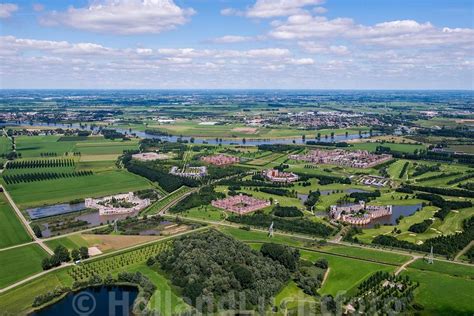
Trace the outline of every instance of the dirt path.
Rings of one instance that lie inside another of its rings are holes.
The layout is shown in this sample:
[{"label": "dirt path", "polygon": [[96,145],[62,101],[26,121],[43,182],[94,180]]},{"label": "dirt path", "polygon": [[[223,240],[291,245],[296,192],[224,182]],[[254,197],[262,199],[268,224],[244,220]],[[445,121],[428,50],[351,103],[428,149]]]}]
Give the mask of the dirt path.
[{"label": "dirt path", "polygon": [[458,261],[460,257],[466,253],[471,247],[474,247],[474,241],[471,241],[468,245],[461,250],[455,257],[454,260],[457,261]]},{"label": "dirt path", "polygon": [[396,270],[394,274],[397,275],[401,273],[402,271],[406,269],[406,267],[418,259],[422,257],[420,256],[413,256],[410,260],[406,262]]}]

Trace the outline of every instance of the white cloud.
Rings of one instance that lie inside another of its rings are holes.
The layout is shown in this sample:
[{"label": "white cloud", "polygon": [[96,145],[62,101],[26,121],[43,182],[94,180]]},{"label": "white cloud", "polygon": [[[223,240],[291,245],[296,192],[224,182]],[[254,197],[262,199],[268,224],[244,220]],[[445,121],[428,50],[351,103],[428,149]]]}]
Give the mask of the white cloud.
[{"label": "white cloud", "polygon": [[254,40],[254,37],[243,36],[233,35],[226,35],[224,36],[212,39],[211,42],[221,44],[233,43],[237,43],[249,41]]},{"label": "white cloud", "polygon": [[288,60],[289,65],[290,64],[297,65],[312,65],[316,62],[311,58],[301,58],[299,59],[292,59]]},{"label": "white cloud", "polygon": [[328,10],[326,8],[322,7],[315,7],[312,11],[317,14],[324,14],[328,12]]},{"label": "white cloud", "polygon": [[243,15],[247,17],[254,18],[268,18],[291,15],[303,12],[303,8],[310,6],[315,6],[324,3],[324,0],[257,0],[253,6],[249,7],[244,11],[240,11],[232,8],[228,8],[221,10],[221,14],[226,15]]},{"label": "white cloud", "polygon": [[341,56],[350,54],[350,51],[347,46],[341,45],[330,45],[316,42],[312,41],[301,41],[297,44],[306,52],[316,54],[332,54]]},{"label": "white cloud", "polygon": [[7,18],[11,16],[13,12],[17,11],[18,10],[18,6],[16,4],[10,3],[0,3],[0,18]]},{"label": "white cloud", "polygon": [[41,22],[46,25],[64,25],[78,29],[102,33],[126,34],[161,33],[161,32],[173,29],[188,22],[190,16],[196,12],[190,8],[182,8],[178,6],[171,0],[103,0],[97,1],[85,8],[78,8],[70,7],[66,12],[52,12],[43,18]]},{"label": "white cloud", "polygon": [[411,20],[407,20],[391,21],[368,26],[357,24],[351,19],[347,18],[340,18],[330,19],[320,16],[313,16],[306,12],[305,13],[289,16],[286,21],[277,21],[272,24],[273,28],[270,32],[270,36],[277,39],[286,40],[309,40],[313,39],[332,40],[342,39],[355,41],[361,44],[401,47],[421,47],[458,44],[461,45],[468,45],[474,43],[474,30],[465,28],[437,28],[430,23],[421,23]]}]

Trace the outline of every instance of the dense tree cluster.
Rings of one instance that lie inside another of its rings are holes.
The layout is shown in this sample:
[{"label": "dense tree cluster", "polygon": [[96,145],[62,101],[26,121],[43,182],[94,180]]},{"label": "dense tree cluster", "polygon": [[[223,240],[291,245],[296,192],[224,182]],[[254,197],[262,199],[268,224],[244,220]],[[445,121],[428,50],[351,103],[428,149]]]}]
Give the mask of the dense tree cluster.
[{"label": "dense tree cluster", "polygon": [[227,219],[232,222],[252,226],[268,228],[273,221],[275,230],[277,230],[314,235],[324,237],[330,236],[334,231],[334,229],[324,224],[299,218],[290,219],[281,218],[259,212],[257,212],[251,215],[241,216],[231,216]]},{"label": "dense tree cluster", "polygon": [[424,165],[420,164],[416,166],[412,176],[415,177],[422,175],[429,172],[433,172],[440,171],[440,165]]},{"label": "dense tree cluster", "polygon": [[303,212],[296,207],[293,206],[287,207],[279,205],[276,205],[273,209],[272,213],[276,216],[281,217],[301,217],[304,215]]},{"label": "dense tree cluster", "polygon": [[30,160],[14,161],[7,163],[7,169],[13,169],[34,168],[42,168],[65,167],[71,167],[75,165],[74,159],[49,159],[47,160]]},{"label": "dense tree cluster", "polygon": [[259,191],[262,192],[275,195],[284,196],[293,197],[297,194],[293,191],[291,191],[287,189],[281,188],[263,187],[264,188],[260,188]]},{"label": "dense tree cluster", "polygon": [[203,205],[207,205],[211,203],[211,201],[223,198],[226,196],[220,192],[216,192],[213,187],[209,186],[205,186],[198,191],[187,196],[170,209],[170,212],[174,213],[186,211],[192,208],[197,207]]},{"label": "dense tree cluster", "polygon": [[451,180],[447,182],[448,185],[452,185],[469,179],[474,178],[474,173],[469,173],[465,175]]},{"label": "dense tree cluster", "polygon": [[3,177],[7,185],[8,184],[13,184],[40,181],[52,180],[64,178],[71,178],[94,175],[92,171],[82,170],[83,171],[65,172],[49,172],[29,173],[9,175],[4,175]]},{"label": "dense tree cluster", "polygon": [[470,190],[470,191],[474,191],[474,182],[467,182],[469,183],[460,184],[457,186],[463,189]]},{"label": "dense tree cluster", "polygon": [[304,200],[304,205],[306,206],[307,210],[312,210],[312,209],[316,204],[319,201],[321,194],[319,190],[315,191],[310,191],[307,198],[305,202]]},{"label": "dense tree cluster", "polygon": [[299,250],[289,247],[285,245],[272,243],[264,243],[261,248],[260,251],[263,255],[272,259],[278,262],[284,266],[293,273],[298,267],[300,255]]},{"label": "dense tree cluster", "polygon": [[368,202],[376,198],[381,196],[381,194],[379,190],[376,190],[372,192],[354,192],[350,193],[349,197],[354,199],[357,203],[357,201],[361,201]]},{"label": "dense tree cluster", "polygon": [[[202,233],[184,236],[174,240],[171,248],[158,255],[157,259],[162,269],[170,275],[173,284],[182,288],[183,296],[189,299],[197,307],[204,308],[198,312],[210,312],[215,311],[215,303],[219,302],[226,309],[240,308],[245,309],[254,307],[262,300],[269,304],[271,298],[276,294],[290,277],[289,270],[277,261],[268,258],[241,242],[214,230]],[[243,296],[245,300],[233,300],[234,291]]]},{"label": "dense tree cluster", "polygon": [[405,175],[407,171],[409,164],[409,162],[405,162],[401,170],[400,169],[399,178],[403,178]]},{"label": "dense tree cluster", "polygon": [[168,192],[172,192],[184,185],[192,187],[196,187],[200,185],[200,181],[190,178],[176,176],[169,173],[169,168],[164,168],[159,166],[132,161],[125,165],[128,171],[137,174],[146,178],[153,182],[157,182],[161,188]]},{"label": "dense tree cluster", "polygon": [[[47,270],[58,266],[62,263],[71,261],[71,254],[68,249],[61,245],[58,245],[54,250],[54,254],[48,258],[44,258],[42,262],[42,266],[43,270]],[[89,258],[88,249],[87,247],[81,247],[78,249],[73,251],[74,253],[73,259],[76,260]]]},{"label": "dense tree cluster", "polygon": [[422,233],[426,231],[430,226],[433,222],[431,219],[427,219],[419,223],[416,223],[412,225],[408,228],[408,231],[415,233]]},{"label": "dense tree cluster", "polygon": [[298,173],[299,178],[300,176],[300,181],[306,181],[312,178],[314,178],[318,179],[320,185],[326,185],[336,183],[347,184],[351,184],[351,182],[350,178],[346,177],[331,176],[327,175],[317,174],[312,174]]}]

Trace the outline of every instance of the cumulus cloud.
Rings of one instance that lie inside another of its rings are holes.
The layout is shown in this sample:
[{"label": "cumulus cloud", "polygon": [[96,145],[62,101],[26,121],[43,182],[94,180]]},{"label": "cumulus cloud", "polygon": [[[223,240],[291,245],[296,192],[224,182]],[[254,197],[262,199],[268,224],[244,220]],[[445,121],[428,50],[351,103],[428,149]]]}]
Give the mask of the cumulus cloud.
[{"label": "cumulus cloud", "polygon": [[424,23],[420,23],[412,20],[402,20],[379,23],[372,26],[368,26],[357,24],[350,18],[339,18],[331,19],[321,16],[313,16],[306,12],[306,13],[289,16],[286,21],[277,21],[272,23],[273,28],[270,32],[270,36],[277,39],[286,40],[309,40],[313,39],[334,40],[340,39],[351,40],[361,43],[386,46],[413,47],[461,44],[467,45],[474,42],[474,30],[465,28],[438,28],[428,22]]},{"label": "cumulus cloud", "polygon": [[196,12],[191,8],[182,8],[176,5],[173,0],[103,0],[101,1],[96,1],[87,7],[83,8],[78,8],[70,7],[66,12],[59,12],[53,11],[41,19],[41,22],[46,25],[65,25],[73,28],[101,33],[126,34],[161,33],[161,32],[173,29],[180,25],[187,23],[189,19]]},{"label": "cumulus cloud", "polygon": [[244,11],[240,11],[232,8],[228,8],[221,10],[221,14],[226,15],[241,15],[252,18],[270,18],[275,17],[286,16],[299,13],[303,11],[303,8],[310,6],[316,6],[324,3],[324,0],[257,0],[253,6],[249,7]]},{"label": "cumulus cloud", "polygon": [[0,3],[0,18],[7,18],[11,16],[13,12],[17,11],[18,10],[18,6],[16,4],[10,3]]}]

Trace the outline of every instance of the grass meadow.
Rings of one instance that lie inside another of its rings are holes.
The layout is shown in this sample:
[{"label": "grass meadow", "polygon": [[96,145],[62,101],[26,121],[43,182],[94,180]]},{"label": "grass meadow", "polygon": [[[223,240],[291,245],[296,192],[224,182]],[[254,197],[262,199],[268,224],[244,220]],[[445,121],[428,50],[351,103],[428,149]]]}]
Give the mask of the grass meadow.
[{"label": "grass meadow", "polygon": [[31,241],[32,239],[19,219],[3,193],[1,193],[0,196],[0,248],[4,248]]}]

